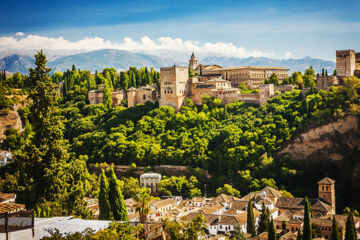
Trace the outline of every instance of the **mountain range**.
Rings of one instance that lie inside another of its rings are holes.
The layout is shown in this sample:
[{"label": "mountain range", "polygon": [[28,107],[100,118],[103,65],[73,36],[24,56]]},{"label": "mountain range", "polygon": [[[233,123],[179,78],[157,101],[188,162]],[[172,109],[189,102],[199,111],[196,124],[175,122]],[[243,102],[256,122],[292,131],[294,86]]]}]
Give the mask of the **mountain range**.
[{"label": "mountain range", "polygon": [[[107,49],[100,50],[63,56],[48,62],[48,66],[52,68],[53,72],[58,71],[62,72],[72,68],[73,64],[77,68],[90,70],[91,72],[100,71],[105,68],[112,67],[118,70],[127,70],[130,66],[141,67],[153,67],[159,70],[161,66],[182,65],[187,65],[189,60],[180,58],[158,56],[121,50]],[[321,72],[322,68],[326,68],[330,74],[335,68],[335,62],[327,60],[317,59],[307,57],[300,59],[274,59],[263,57],[254,57],[242,58],[215,56],[209,56],[199,60],[199,63],[206,64],[216,64],[224,67],[239,66],[271,66],[286,67],[290,69],[290,73],[296,71],[300,71],[304,72],[309,65],[313,66],[316,72]],[[23,74],[28,74],[28,68],[34,67],[34,58],[29,56],[13,54],[0,59],[0,70],[4,70],[11,72],[19,72]]]}]

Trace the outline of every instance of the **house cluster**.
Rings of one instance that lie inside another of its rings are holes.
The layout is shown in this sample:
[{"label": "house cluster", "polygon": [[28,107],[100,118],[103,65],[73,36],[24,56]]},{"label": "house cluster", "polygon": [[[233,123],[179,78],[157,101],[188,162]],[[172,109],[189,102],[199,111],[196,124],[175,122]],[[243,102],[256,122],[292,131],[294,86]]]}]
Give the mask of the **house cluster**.
[{"label": "house cluster", "polygon": [[[305,198],[289,197],[283,197],[282,192],[268,186],[257,192],[252,192],[240,198],[224,194],[219,195],[215,198],[197,197],[190,199],[172,196],[161,199],[152,200],[149,205],[150,211],[148,217],[148,221],[153,221],[157,222],[163,219],[182,220],[190,221],[199,214],[203,215],[207,222],[207,237],[224,237],[234,230],[236,225],[247,235],[248,239],[267,239],[267,234],[266,232],[254,237],[247,234],[247,210],[249,201],[252,203],[255,222],[255,226],[258,226],[263,205],[269,209],[271,216],[274,220],[274,224],[277,232],[281,239],[296,239],[298,229],[302,230],[304,219],[303,220]],[[344,238],[345,234],[345,226],[347,215],[337,215],[335,211],[335,181],[327,177],[318,182],[318,197],[313,199],[309,199],[312,211],[311,223],[320,231],[322,239],[331,239],[332,223],[334,217],[337,223],[342,237]],[[136,202],[132,199],[125,199],[130,221],[139,221],[138,215],[135,211],[136,207]],[[360,240],[360,218],[355,217],[355,226],[358,232],[358,237]]]},{"label": "house cluster", "polygon": [[0,150],[0,167],[3,166],[4,166],[8,163],[12,161],[12,153],[10,151]]},{"label": "house cluster", "polygon": [[[255,66],[223,68],[217,65],[205,65],[199,64],[194,54],[192,54],[189,61],[189,67],[183,67],[177,66],[160,68],[160,89],[155,86],[142,86],[138,88],[129,88],[126,93],[118,90],[113,92],[113,105],[121,104],[123,99],[127,99],[128,107],[132,107],[147,102],[158,102],[160,106],[172,106],[178,111],[184,103],[186,98],[191,99],[196,105],[202,105],[202,97],[207,95],[219,98],[224,104],[236,101],[250,102],[261,105],[274,95],[274,84],[261,84],[264,80],[269,78],[274,72],[278,75],[280,82],[289,76],[289,69],[280,67],[253,67]],[[103,89],[89,91],[88,97],[90,104],[95,104],[102,103],[103,99]],[[239,88],[240,84],[244,84],[250,89],[259,89],[259,93],[242,93]],[[189,68],[197,75],[195,76],[189,76]]]},{"label": "house cluster", "polygon": [[322,90],[328,90],[332,86],[336,86],[342,83],[343,78],[347,78],[353,76],[360,78],[360,52],[356,52],[353,50],[336,50],[336,75],[326,76],[317,76],[316,83],[317,81],[317,89]]}]

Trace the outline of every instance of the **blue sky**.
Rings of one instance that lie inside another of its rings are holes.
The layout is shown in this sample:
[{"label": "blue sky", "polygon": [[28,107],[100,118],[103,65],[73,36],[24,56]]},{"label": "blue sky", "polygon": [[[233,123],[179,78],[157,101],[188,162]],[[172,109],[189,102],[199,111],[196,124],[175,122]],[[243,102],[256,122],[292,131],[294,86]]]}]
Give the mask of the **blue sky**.
[{"label": "blue sky", "polygon": [[[124,38],[130,38],[139,45],[136,49],[141,50],[142,46],[150,52],[152,43],[142,42],[141,38],[146,37],[155,43],[155,49],[160,44],[170,44],[163,42],[159,43],[157,39],[166,37],[172,39],[182,39],[177,50],[189,51],[191,47],[203,53],[212,48],[224,47],[225,55],[230,55],[234,48],[234,56],[243,57],[253,55],[280,58],[299,58],[307,56],[334,60],[335,49],[353,49],[360,50],[360,0],[335,1],[331,0],[310,1],[306,0],[273,1],[269,0],[217,1],[210,0],[204,1],[160,1],[156,0],[148,1],[119,1],[69,0],[52,1],[0,0],[2,8],[0,16],[0,50],[16,48],[15,44],[22,45],[17,49],[25,49],[32,45],[28,36],[37,36],[50,39],[42,39],[42,44],[47,45],[46,41],[51,41],[54,49],[59,38],[66,40],[66,43],[60,41],[59,46],[66,47],[67,43],[74,49],[89,43],[81,40],[99,38],[108,43],[103,45],[111,47],[120,44],[119,48],[128,49],[128,45],[124,45]],[[190,41],[193,45],[185,45],[185,41]],[[90,50],[95,46],[83,47]],[[214,44],[204,48],[206,43]],[[172,50],[171,47],[164,47],[163,51],[167,49]],[[215,44],[223,42],[226,46]],[[14,35],[19,32],[23,34]]]}]

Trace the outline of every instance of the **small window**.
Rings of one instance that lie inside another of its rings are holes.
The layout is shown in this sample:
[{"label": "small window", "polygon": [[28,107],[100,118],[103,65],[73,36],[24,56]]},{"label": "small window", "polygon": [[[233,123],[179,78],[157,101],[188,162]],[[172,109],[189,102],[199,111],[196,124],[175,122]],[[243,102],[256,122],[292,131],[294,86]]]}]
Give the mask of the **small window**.
[{"label": "small window", "polygon": [[146,98],[146,95],[143,95],[143,100],[147,99]]}]

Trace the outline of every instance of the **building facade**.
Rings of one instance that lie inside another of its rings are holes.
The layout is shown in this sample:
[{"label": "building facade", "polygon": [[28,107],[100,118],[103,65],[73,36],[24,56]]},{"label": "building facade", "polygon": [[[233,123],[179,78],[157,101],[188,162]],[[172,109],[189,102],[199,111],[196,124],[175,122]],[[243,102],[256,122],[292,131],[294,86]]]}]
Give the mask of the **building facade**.
[{"label": "building facade", "polygon": [[161,179],[161,174],[149,172],[150,173],[145,173],[141,175],[140,176],[140,187],[146,187],[150,188],[152,193],[157,193],[158,191],[158,185]]},{"label": "building facade", "polygon": [[279,79],[280,84],[284,79],[289,77],[289,69],[281,67],[268,67],[248,66],[243,67],[232,67],[213,69],[208,69],[210,70],[204,69],[201,74],[206,77],[208,75],[217,75],[222,76],[223,79],[230,81],[233,87],[237,87],[242,83],[247,85],[249,89],[254,89],[259,88],[260,84],[265,80],[269,78],[272,74],[276,73]]},{"label": "building facade", "polygon": [[143,104],[149,101],[154,103],[154,102],[158,101],[158,92],[155,86],[148,86],[144,86],[137,88],[131,87],[133,88],[128,89],[127,96],[128,103],[128,107],[134,107],[138,104]]},{"label": "building facade", "polygon": [[[98,90],[92,90],[88,92],[88,99],[90,104],[99,104],[103,103],[104,93],[103,95],[104,86],[102,85],[100,85]],[[125,98],[125,94],[123,91],[115,89],[112,93],[112,105],[114,106],[118,106],[122,104],[122,102]]]}]

